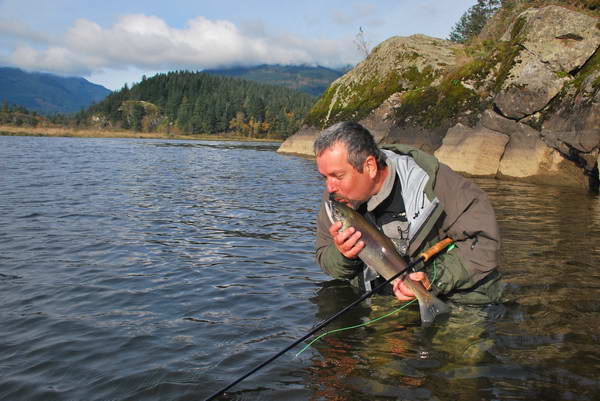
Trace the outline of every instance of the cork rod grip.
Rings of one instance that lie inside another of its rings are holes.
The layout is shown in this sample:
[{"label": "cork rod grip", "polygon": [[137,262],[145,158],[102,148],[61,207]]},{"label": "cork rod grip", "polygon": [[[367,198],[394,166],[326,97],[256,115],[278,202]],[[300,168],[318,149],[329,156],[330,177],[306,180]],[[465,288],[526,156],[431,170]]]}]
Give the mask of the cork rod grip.
[{"label": "cork rod grip", "polygon": [[419,255],[419,258],[422,258],[424,262],[428,261],[431,257],[435,256],[436,254],[440,252],[448,246],[454,242],[451,238],[445,238],[445,239],[437,243]]}]

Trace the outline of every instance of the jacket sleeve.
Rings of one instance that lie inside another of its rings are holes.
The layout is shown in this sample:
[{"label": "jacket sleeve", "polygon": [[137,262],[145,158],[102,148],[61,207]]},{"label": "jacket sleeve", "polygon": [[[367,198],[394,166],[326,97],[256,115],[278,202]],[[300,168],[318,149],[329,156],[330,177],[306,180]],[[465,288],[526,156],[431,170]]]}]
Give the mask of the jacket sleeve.
[{"label": "jacket sleeve", "polygon": [[317,219],[317,228],[315,248],[316,248],[316,261],[324,272],[330,276],[337,279],[345,279],[349,280],[355,277],[364,265],[360,259],[348,259],[339,252],[333,243],[332,237],[329,233],[329,228],[331,224],[322,202],[321,206]]},{"label": "jacket sleeve", "polygon": [[445,215],[442,225],[442,233],[455,241],[456,249],[443,255],[439,258],[440,267],[435,284],[442,293],[446,293],[456,290],[468,290],[499,267],[500,233],[493,208],[485,192],[479,188],[476,184],[453,171],[447,166],[440,163],[435,189],[436,194],[444,208]]}]

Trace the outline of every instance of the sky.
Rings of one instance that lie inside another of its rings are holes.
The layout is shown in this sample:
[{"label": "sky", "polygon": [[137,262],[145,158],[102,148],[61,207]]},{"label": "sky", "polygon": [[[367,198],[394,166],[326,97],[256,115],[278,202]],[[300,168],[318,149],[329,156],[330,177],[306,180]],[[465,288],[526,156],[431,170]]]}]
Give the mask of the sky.
[{"label": "sky", "polygon": [[356,45],[357,35],[362,29],[364,40],[370,48],[393,36],[427,35],[445,39],[461,16],[477,0],[390,0],[368,1],[340,0],[142,0],[0,0],[0,66],[18,67],[30,71],[48,72],[66,76],[80,76],[113,90],[138,82],[143,75],[150,77],[160,72],[268,64],[325,66],[335,68],[359,62],[363,56]]}]

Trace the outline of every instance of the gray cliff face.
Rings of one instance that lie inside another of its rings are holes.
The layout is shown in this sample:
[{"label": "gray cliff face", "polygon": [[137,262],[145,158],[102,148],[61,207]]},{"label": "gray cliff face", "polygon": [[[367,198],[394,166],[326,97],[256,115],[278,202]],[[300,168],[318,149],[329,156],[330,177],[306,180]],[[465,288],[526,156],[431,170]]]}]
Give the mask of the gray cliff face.
[{"label": "gray cliff face", "polygon": [[576,73],[595,52],[600,44],[600,30],[595,26],[599,19],[557,6],[548,6],[541,9],[530,9],[522,13],[508,28],[501,40],[507,42],[512,41],[521,48],[509,73],[500,90],[494,99],[494,103],[503,115],[513,119],[521,119],[544,109],[548,104],[573,78],[572,74]]},{"label": "gray cliff face", "polygon": [[[543,184],[560,185],[597,190],[600,135],[600,18],[553,5],[539,8],[529,8],[515,14],[497,40],[485,40],[479,47],[463,48],[447,41],[416,35],[406,38],[392,38],[378,46],[366,60],[333,84],[313,109],[304,127],[281,145],[280,152],[312,155],[312,142],[320,129],[341,120],[356,120],[369,128],[379,142],[411,144],[431,153],[454,169],[467,175],[514,179]],[[393,90],[375,102],[366,82],[376,86],[385,83]],[[370,109],[357,109],[356,104],[370,104]]]}]

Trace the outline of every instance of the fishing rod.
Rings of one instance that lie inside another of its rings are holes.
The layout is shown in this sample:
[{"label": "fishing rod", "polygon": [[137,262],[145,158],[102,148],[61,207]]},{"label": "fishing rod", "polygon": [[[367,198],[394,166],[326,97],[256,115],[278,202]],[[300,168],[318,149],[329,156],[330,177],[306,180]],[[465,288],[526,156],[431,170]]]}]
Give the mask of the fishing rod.
[{"label": "fishing rod", "polygon": [[355,306],[371,296],[380,289],[411,269],[421,261],[426,262],[432,257],[440,252],[454,242],[450,237],[440,241],[422,253],[415,259],[408,264],[404,269],[364,294],[356,300],[347,306],[316,326],[303,336],[245,374],[232,382],[206,399],[205,401],[210,401],[221,395],[234,386],[273,361],[308,338],[321,329]]}]

